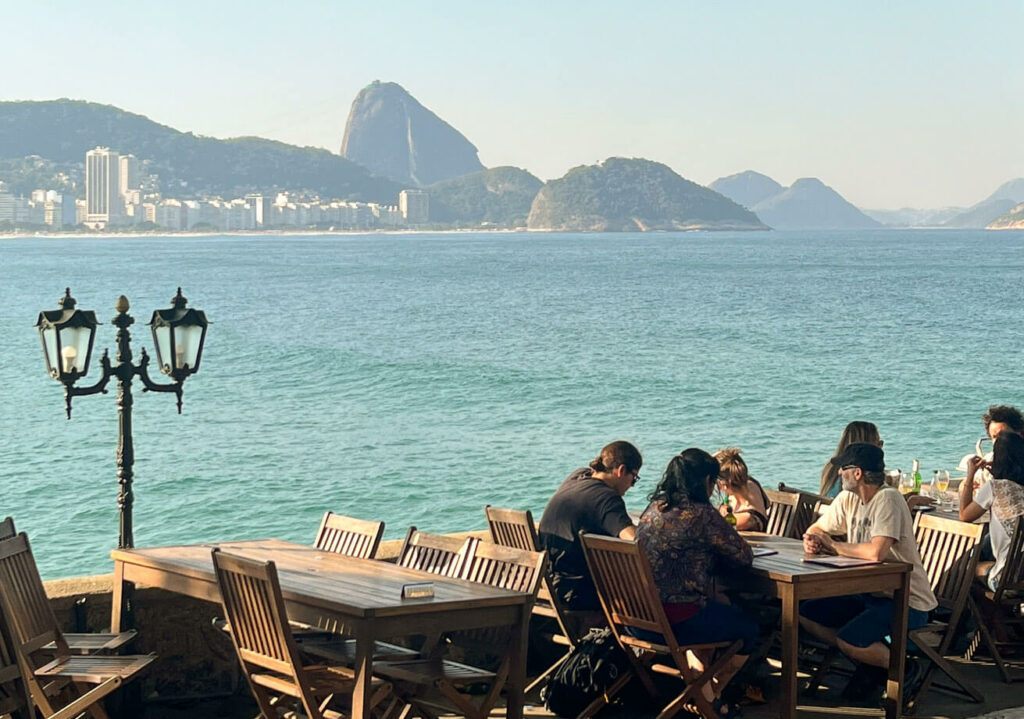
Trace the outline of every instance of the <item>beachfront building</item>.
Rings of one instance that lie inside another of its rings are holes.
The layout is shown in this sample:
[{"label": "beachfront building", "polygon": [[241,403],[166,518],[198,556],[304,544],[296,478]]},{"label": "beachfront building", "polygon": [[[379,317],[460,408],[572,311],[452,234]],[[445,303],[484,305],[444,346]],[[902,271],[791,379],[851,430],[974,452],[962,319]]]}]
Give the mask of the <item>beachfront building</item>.
[{"label": "beachfront building", "polygon": [[120,191],[120,157],[118,152],[105,147],[98,147],[86,153],[86,198],[87,212],[85,224],[93,229],[103,229],[110,225],[120,224],[124,214],[122,197]]},{"label": "beachfront building", "polygon": [[429,195],[425,190],[408,189],[400,191],[398,199],[401,215],[407,225],[411,225],[428,223],[429,217]]}]

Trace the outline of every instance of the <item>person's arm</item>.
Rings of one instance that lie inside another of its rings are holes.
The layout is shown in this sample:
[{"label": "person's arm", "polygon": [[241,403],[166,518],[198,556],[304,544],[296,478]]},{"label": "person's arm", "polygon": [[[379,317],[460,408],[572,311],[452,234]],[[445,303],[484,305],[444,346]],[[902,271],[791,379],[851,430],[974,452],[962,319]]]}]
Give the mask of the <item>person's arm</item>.
[{"label": "person's arm", "polygon": [[618,537],[621,539],[629,541],[635,541],[636,537],[636,531],[634,525],[630,524],[629,526],[624,528],[619,532]]},{"label": "person's arm", "polygon": [[750,545],[721,517],[713,509],[706,514],[706,530],[709,543],[719,558],[728,564],[739,567],[746,567],[752,565],[753,555]]},{"label": "person's arm", "polygon": [[831,535],[823,534],[819,540],[825,548],[833,550],[838,555],[875,561],[881,561],[887,557],[895,541],[892,537],[877,535],[873,537],[870,542],[862,543],[839,542],[832,539]]},{"label": "person's arm", "polygon": [[808,529],[803,536],[804,550],[810,554],[816,554],[827,548],[831,549],[831,534],[839,535],[845,533],[845,497],[839,496],[825,508],[822,514]]},{"label": "person's arm", "polygon": [[981,458],[971,458],[969,462],[969,470],[968,477],[963,481],[959,497],[960,502],[959,509],[959,520],[966,522],[972,522],[981,517],[987,509],[991,506],[993,498],[993,487],[992,482],[987,483],[975,492],[973,486],[973,477],[974,471],[971,470],[971,465],[975,459],[981,462]]}]

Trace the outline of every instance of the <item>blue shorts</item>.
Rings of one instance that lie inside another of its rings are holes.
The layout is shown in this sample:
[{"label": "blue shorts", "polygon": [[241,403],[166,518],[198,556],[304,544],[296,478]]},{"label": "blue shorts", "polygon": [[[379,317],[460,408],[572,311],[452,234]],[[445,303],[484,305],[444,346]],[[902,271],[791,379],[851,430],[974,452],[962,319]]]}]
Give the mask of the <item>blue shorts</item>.
[{"label": "blue shorts", "polygon": [[[852,595],[802,601],[800,608],[800,615],[818,624],[838,630],[837,636],[845,642],[856,647],[865,648],[891,635],[893,612],[893,599],[885,597],[878,597],[866,594]],[[925,626],[928,621],[928,613],[910,608],[908,614],[908,631]]]},{"label": "blue shorts", "polygon": [[[673,631],[678,642],[682,645],[714,643],[719,642],[741,640],[743,644],[739,651],[739,655],[748,655],[753,651],[758,634],[758,623],[737,607],[709,600],[706,605],[690,618],[672,625]],[[658,633],[632,628],[629,633],[638,638],[648,641],[661,642],[662,638]]]}]

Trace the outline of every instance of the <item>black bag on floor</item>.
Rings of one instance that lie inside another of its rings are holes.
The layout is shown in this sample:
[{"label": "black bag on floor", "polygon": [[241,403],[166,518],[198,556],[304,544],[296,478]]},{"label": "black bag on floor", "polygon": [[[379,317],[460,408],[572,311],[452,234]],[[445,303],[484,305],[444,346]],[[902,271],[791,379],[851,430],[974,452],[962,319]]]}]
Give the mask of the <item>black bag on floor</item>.
[{"label": "black bag on floor", "polygon": [[541,698],[547,710],[560,717],[570,719],[577,716],[592,702],[612,686],[617,679],[629,670],[630,662],[607,628],[599,629],[595,628],[583,637],[572,653],[550,678],[541,692]]}]

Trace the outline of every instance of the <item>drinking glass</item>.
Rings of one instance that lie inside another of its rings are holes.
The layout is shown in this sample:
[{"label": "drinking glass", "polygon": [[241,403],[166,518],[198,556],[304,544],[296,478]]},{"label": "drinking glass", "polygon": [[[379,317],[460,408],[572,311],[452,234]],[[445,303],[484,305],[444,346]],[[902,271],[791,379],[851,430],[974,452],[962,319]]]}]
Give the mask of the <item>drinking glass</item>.
[{"label": "drinking glass", "polygon": [[906,472],[900,474],[899,491],[904,495],[912,493],[915,491],[916,487],[913,474]]},{"label": "drinking glass", "polygon": [[941,469],[936,471],[934,480],[935,488],[937,491],[940,500],[945,500],[947,495],[946,495],[949,485],[950,475],[948,470]]}]

